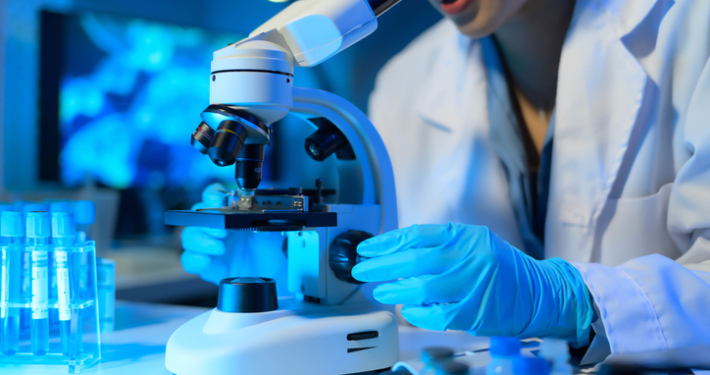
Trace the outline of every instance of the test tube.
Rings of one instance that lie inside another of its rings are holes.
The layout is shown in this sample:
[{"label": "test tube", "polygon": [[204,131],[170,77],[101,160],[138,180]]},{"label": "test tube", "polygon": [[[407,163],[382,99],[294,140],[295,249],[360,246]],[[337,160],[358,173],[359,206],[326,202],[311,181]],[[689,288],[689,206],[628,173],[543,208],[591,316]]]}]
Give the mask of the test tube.
[{"label": "test tube", "polygon": [[70,212],[52,212],[52,240],[54,248],[54,253],[57,282],[58,315],[60,330],[60,337],[63,354],[66,356],[71,356],[71,322],[72,314],[70,288],[69,259],[69,254],[73,252],[74,237],[76,229],[73,214]]},{"label": "test tube", "polygon": [[110,332],[114,330],[115,300],[115,261],[103,258],[97,258],[97,289],[99,305],[99,320],[101,332]]},{"label": "test tube", "polygon": [[77,242],[81,242],[91,240],[90,235],[90,227],[95,221],[95,205],[93,201],[79,200],[75,202],[74,209],[74,214],[77,227]]},{"label": "test tube", "polygon": [[30,345],[32,353],[36,355],[43,355],[47,353],[49,348],[48,290],[48,257],[50,230],[50,216],[48,212],[44,211],[38,212],[27,212],[26,225],[27,249],[31,254],[31,274],[32,278],[31,282],[32,296],[31,300],[32,312]]},{"label": "test tube", "polygon": [[39,203],[32,202],[28,203],[25,203],[22,208],[23,212],[27,213],[32,212],[45,212],[49,211],[50,207],[50,205],[46,203]]},{"label": "test tube", "polygon": [[73,212],[73,207],[72,202],[68,201],[58,201],[54,202],[50,202],[50,211],[51,213],[58,212]]},{"label": "test tube", "polygon": [[[76,225],[76,243],[83,243],[91,240],[90,233],[90,226],[95,222],[95,206],[94,202],[85,200],[77,200],[74,205],[74,213]],[[77,252],[73,261],[74,269],[72,273],[77,279],[75,289],[82,300],[86,297],[86,292],[89,287],[89,260],[86,253]],[[83,322],[83,309],[77,311],[77,324],[76,329],[80,332],[76,335],[81,335]],[[79,353],[83,351],[81,339],[76,342],[75,352]]]},{"label": "test tube", "polygon": [[0,285],[2,306],[0,313],[0,325],[2,329],[2,335],[0,339],[0,348],[3,354],[12,355],[18,352],[19,348],[20,326],[20,309],[17,305],[20,299],[20,291],[21,255],[24,238],[24,221],[21,212],[3,211],[0,217],[0,237],[2,241],[2,280]]},{"label": "test tube", "polygon": [[[32,296],[32,278],[31,269],[32,261],[31,252],[27,251],[23,251],[21,257],[21,298],[25,301],[31,300]],[[20,201],[13,204],[18,210],[23,212],[24,220],[25,221],[29,212],[40,212],[49,210],[49,205],[44,203],[39,203],[28,201]],[[21,309],[21,326],[23,332],[30,328],[31,318],[31,309]],[[25,238],[26,245],[29,239]]]},{"label": "test tube", "polygon": [[[49,303],[58,302],[58,294],[57,273],[56,256],[50,255],[48,260],[49,276],[50,281],[49,284]],[[60,201],[46,202],[43,203],[49,203],[49,210],[51,214],[58,212],[73,212],[73,208],[71,202],[67,201]],[[49,309],[49,319],[50,331],[56,331],[59,327],[61,321],[59,317],[59,310],[55,309]],[[54,235],[50,240],[53,245],[54,243]]]},{"label": "test tube", "polygon": [[24,206],[28,204],[32,204],[34,202],[26,201],[16,201],[12,203],[12,207],[13,206],[15,211],[23,212],[24,208]]},{"label": "test tube", "polygon": [[[9,300],[4,298],[7,294],[6,289],[9,287],[5,281],[9,279],[7,274],[8,270],[7,264],[9,259],[9,249],[4,248],[7,244],[6,239],[0,236],[0,246],[4,246],[0,252],[0,319],[5,317],[7,311]],[[7,211],[14,211],[14,207],[10,204],[2,202],[0,205],[0,228],[2,223],[1,213]],[[3,324],[0,323],[0,353],[3,340]]]}]

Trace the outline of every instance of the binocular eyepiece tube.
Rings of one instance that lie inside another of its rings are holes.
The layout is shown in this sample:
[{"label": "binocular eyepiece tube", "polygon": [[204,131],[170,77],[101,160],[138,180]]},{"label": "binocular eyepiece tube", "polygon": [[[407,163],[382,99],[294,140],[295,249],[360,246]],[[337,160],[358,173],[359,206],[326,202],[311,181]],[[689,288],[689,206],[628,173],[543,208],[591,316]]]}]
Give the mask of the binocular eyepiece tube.
[{"label": "binocular eyepiece tube", "polygon": [[377,17],[381,16],[383,14],[401,1],[402,0],[367,0],[370,6]]}]

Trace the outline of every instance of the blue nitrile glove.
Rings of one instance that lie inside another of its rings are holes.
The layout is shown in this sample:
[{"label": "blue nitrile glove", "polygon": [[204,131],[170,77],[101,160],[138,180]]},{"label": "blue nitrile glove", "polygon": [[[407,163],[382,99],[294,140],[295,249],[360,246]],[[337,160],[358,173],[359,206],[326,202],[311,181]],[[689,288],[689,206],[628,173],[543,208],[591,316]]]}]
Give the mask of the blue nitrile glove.
[{"label": "blue nitrile glove", "polygon": [[395,281],[377,286],[373,295],[378,301],[388,304],[404,304],[401,315],[413,325],[432,330],[462,330],[480,336],[553,337],[566,339],[577,348],[588,345],[593,311],[591,298],[581,275],[571,264],[558,258],[541,261],[533,259],[499,238],[486,227],[450,223],[446,225],[422,225],[396,230],[365,241],[358,246],[358,253],[367,259],[355,266],[352,272],[354,278],[366,282]]},{"label": "blue nitrile glove", "polygon": [[[204,280],[217,284],[224,278],[242,276],[267,277],[276,279],[279,296],[287,294],[285,278],[287,265],[283,249],[284,236],[279,233],[258,233],[198,227],[186,227],[182,233],[182,244],[185,251],[181,257],[182,265],[187,272],[200,275]],[[225,206],[228,191],[223,185],[216,183],[207,187],[203,193],[201,202],[195,205],[192,209],[203,208],[213,208]]]}]

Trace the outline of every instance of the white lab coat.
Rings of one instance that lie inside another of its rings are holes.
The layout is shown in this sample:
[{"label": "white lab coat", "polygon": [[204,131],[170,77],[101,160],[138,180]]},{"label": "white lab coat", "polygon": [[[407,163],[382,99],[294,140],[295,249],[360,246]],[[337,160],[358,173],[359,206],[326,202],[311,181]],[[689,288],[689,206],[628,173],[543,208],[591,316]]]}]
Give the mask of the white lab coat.
[{"label": "white lab coat", "polygon": [[[597,336],[586,355],[595,361],[611,354],[662,350],[701,344],[710,345],[710,273],[696,270],[710,255],[710,0],[577,0],[574,16],[562,51],[557,94],[551,180],[544,244],[546,257],[558,256],[575,263],[587,283],[600,319],[593,325]],[[523,248],[499,147],[523,147],[503,143],[492,129],[503,118],[490,119],[489,109],[502,99],[489,90],[484,55],[491,40],[472,40],[460,35],[451,23],[444,20],[420,36],[382,69],[370,101],[370,118],[381,133],[393,163],[397,190],[400,227],[413,224],[459,222],[487,226],[516,247]]]}]

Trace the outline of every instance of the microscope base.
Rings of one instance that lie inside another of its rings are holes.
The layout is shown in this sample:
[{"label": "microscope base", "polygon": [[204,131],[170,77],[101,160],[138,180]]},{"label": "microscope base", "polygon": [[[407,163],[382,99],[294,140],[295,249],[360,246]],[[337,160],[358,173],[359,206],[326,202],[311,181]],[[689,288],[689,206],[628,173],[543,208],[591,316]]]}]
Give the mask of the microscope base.
[{"label": "microscope base", "polygon": [[295,310],[285,309],[262,313],[226,313],[215,309],[199,316],[180,327],[169,339],[166,352],[166,368],[176,375],[208,374],[217,375],[237,375],[241,374],[258,375],[284,374],[295,375],[316,375],[351,374],[388,368],[395,364],[399,358],[398,332],[396,318],[388,311],[361,312],[353,313],[351,307],[349,312],[342,306],[324,306],[315,305]]}]

